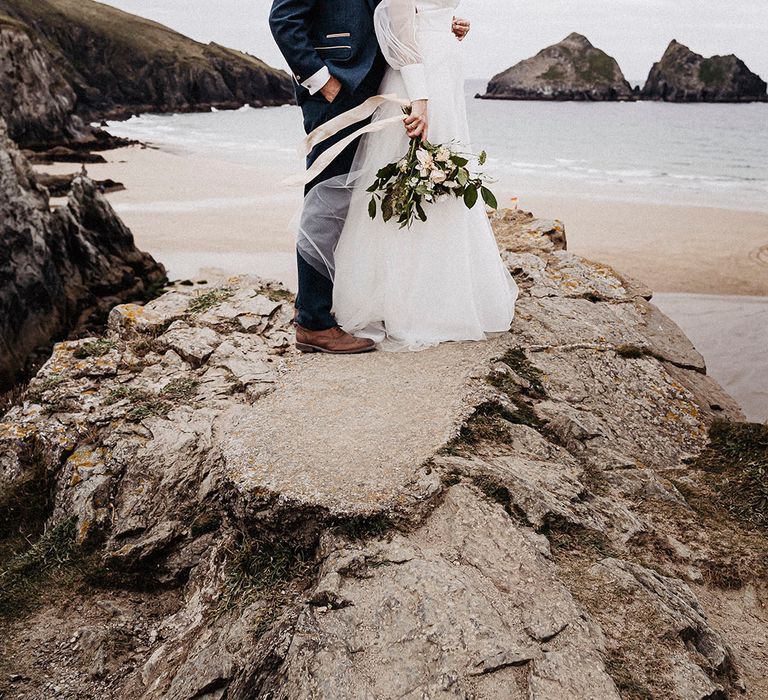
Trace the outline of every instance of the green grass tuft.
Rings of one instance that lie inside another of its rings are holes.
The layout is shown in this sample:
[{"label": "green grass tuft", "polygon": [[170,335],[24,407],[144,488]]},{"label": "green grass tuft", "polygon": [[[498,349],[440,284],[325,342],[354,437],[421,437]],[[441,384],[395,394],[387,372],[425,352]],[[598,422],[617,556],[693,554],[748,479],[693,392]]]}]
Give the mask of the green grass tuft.
[{"label": "green grass tuft", "polygon": [[126,415],[126,419],[133,422],[139,422],[151,417],[165,417],[169,414],[173,407],[169,402],[156,399],[152,399],[144,401],[130,409]]},{"label": "green grass tuft", "polygon": [[256,616],[254,633],[257,638],[263,636],[280,616],[283,610],[290,604],[312,570],[312,553],[307,549],[283,543],[272,544],[244,538],[237,546],[229,550],[229,564],[225,574],[224,585],[217,611],[219,616],[259,602],[263,603]]},{"label": "green grass tuft", "polygon": [[234,290],[227,287],[219,287],[196,295],[190,302],[187,310],[191,313],[201,313],[217,306],[234,295]]},{"label": "green grass tuft", "polygon": [[265,288],[260,291],[260,293],[266,296],[271,300],[277,302],[292,302],[295,300],[295,296],[290,291],[282,289]]},{"label": "green grass tuft", "polygon": [[200,383],[199,381],[189,378],[179,378],[171,381],[160,391],[160,395],[173,400],[183,401],[192,399],[197,393]]},{"label": "green grass tuft", "polygon": [[105,401],[106,405],[111,405],[126,399],[134,405],[127,411],[126,418],[131,421],[139,422],[152,416],[166,417],[173,408],[173,402],[182,402],[190,400],[196,396],[200,381],[188,378],[180,378],[171,381],[157,394],[136,387],[120,387],[110,392]]},{"label": "green grass tuft", "polygon": [[544,399],[547,395],[543,382],[544,374],[530,362],[522,348],[508,350],[498,361],[507,366],[530,384],[529,388],[522,390],[515,385],[511,384],[511,380],[503,375],[491,378],[491,383],[508,393],[516,394],[521,392],[532,398],[539,399]]},{"label": "green grass tuft", "polygon": [[25,398],[31,402],[38,404],[43,402],[43,394],[56,388],[66,381],[65,377],[53,374],[42,380],[33,380],[26,394]]},{"label": "green grass tuft", "polygon": [[43,533],[37,541],[26,549],[13,555],[5,562],[0,564],[0,618],[14,616],[28,609],[44,592],[47,587],[59,583],[65,575],[70,563],[79,556],[75,545],[76,519],[71,518]]},{"label": "green grass tuft", "polygon": [[117,347],[117,341],[110,339],[101,338],[96,340],[88,341],[83,344],[76,349],[73,354],[76,359],[85,359],[91,357],[100,357],[104,356]]},{"label": "green grass tuft", "polygon": [[692,468],[704,471],[721,505],[734,517],[747,526],[768,529],[768,426],[754,423],[739,423],[721,420],[714,422],[710,429],[710,444],[692,464]]}]

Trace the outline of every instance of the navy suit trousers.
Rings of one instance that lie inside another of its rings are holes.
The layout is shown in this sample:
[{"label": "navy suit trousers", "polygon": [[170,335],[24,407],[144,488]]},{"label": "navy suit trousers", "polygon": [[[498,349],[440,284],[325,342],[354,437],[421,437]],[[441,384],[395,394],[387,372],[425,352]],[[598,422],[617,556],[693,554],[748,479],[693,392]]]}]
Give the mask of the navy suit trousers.
[{"label": "navy suit trousers", "polygon": [[[297,319],[299,325],[310,330],[323,330],[336,326],[336,321],[331,312],[333,301],[333,283],[297,253],[299,291],[296,299]],[[318,93],[307,100],[302,106],[305,129],[308,133],[327,121],[361,104],[367,99],[377,93],[384,69],[383,61],[377,61],[374,68],[354,93],[349,94],[343,88],[333,103],[329,103]],[[354,141],[314,180],[305,187],[305,195],[318,184],[328,179],[350,172],[359,141]],[[354,125],[315,147],[306,160],[308,167],[326,150],[365,124],[368,120]]]}]

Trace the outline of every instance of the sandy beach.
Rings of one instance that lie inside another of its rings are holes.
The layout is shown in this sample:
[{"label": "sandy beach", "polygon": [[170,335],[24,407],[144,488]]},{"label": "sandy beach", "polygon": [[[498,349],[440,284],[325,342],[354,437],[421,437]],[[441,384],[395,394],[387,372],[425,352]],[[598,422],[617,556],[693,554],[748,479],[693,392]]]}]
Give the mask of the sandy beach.
[{"label": "sandy beach", "polygon": [[[273,172],[205,157],[132,146],[104,153],[109,162],[87,166],[90,176],[100,179],[109,177],[125,184],[127,190],[110,194],[108,198],[133,231],[139,245],[165,262],[173,277],[195,276],[200,268],[221,267],[228,272],[254,271],[254,264],[266,275],[277,276],[291,284],[294,246],[289,224],[302,200],[299,188],[285,188],[279,182],[288,172]],[[519,196],[519,206],[541,217],[558,218],[566,223],[570,251],[610,264],[629,275],[642,280],[657,292],[768,296],[768,214],[712,208],[593,200],[563,196],[520,193],[503,181],[497,187],[501,205],[513,195]],[[78,167],[65,163],[37,168],[50,173],[71,173]]]},{"label": "sandy beach", "polygon": [[[683,327],[708,361],[712,374],[741,401],[751,420],[768,421],[768,339],[765,335],[768,324],[768,214],[712,208],[609,201],[551,195],[520,193],[503,181],[496,187],[502,204],[517,195],[520,207],[541,217],[558,218],[566,223],[570,251],[616,266],[619,271],[642,280],[659,294],[659,305]],[[107,196],[133,232],[139,245],[165,264],[172,278],[203,277],[218,273],[249,273],[278,279],[295,289],[294,251],[290,223],[302,201],[300,189],[283,187],[279,182],[286,174],[205,157],[135,146],[104,153],[109,163],[88,166],[88,173],[95,179],[111,178],[124,184],[127,189]],[[37,167],[46,173],[70,173],[78,169],[70,163]]]}]

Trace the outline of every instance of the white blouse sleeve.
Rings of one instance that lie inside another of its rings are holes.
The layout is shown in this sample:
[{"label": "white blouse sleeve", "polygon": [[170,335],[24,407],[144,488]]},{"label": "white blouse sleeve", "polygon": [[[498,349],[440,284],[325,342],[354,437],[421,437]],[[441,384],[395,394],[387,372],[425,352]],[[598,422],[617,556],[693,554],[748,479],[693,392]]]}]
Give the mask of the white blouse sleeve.
[{"label": "white blouse sleeve", "polygon": [[425,71],[416,36],[416,13],[415,0],[382,0],[375,10],[374,19],[376,35],[383,54],[388,64],[393,68],[400,71],[404,81],[409,100],[414,101],[428,98]]}]

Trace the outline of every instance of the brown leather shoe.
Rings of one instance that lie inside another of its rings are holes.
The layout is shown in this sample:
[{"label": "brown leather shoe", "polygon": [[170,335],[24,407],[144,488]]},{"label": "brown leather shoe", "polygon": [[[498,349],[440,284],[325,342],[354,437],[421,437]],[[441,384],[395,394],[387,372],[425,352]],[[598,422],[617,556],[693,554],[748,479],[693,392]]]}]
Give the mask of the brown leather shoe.
[{"label": "brown leather shoe", "polygon": [[339,326],[320,331],[313,331],[302,327],[294,323],[296,330],[296,348],[302,352],[307,353],[319,352],[330,354],[356,354],[369,352],[375,350],[375,344],[373,340],[356,337],[344,331]]}]

